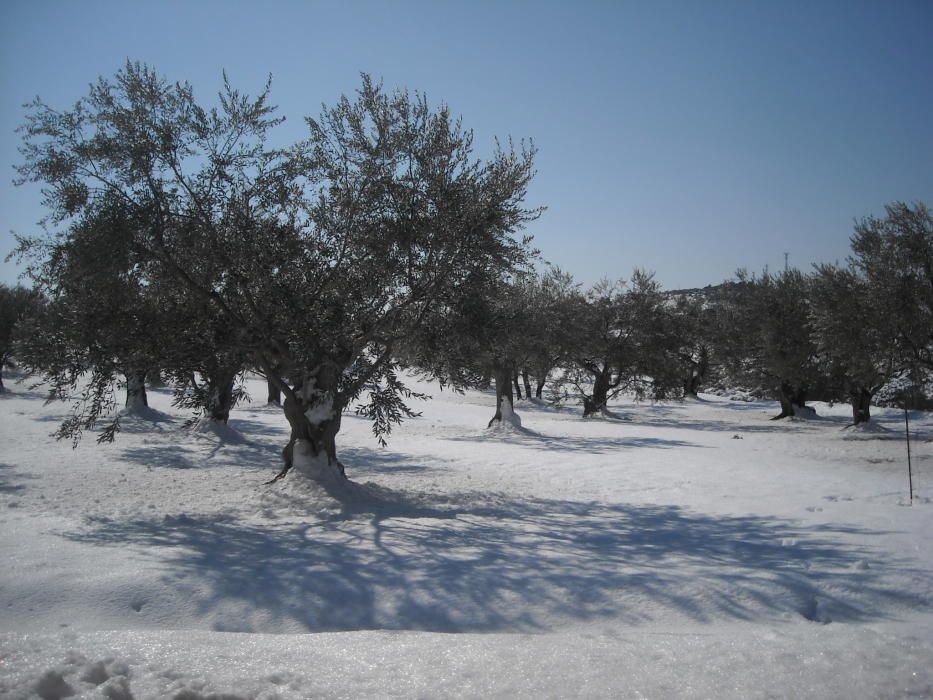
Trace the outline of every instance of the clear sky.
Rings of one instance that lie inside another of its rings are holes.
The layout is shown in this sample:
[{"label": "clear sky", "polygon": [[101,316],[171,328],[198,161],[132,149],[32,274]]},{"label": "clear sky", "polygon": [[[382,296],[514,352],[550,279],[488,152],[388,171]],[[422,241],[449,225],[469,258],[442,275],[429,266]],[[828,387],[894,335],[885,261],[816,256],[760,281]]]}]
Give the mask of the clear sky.
[{"label": "clear sky", "polygon": [[[489,154],[495,137],[532,138],[540,150],[528,204],[549,209],[529,230],[544,256],[588,285],[601,277],[627,277],[635,265],[655,271],[664,288],[700,286],[725,280],[739,267],[780,269],[788,251],[792,267],[845,259],[854,217],[883,213],[883,205],[895,199],[933,203],[933,0],[759,2],[754,0],[665,2],[469,2],[385,0],[380,2],[98,1],[0,2],[0,258],[12,248],[11,230],[29,234],[42,214],[36,189],[12,186],[24,103],[39,94],[51,106],[69,106],[101,75],[110,76],[129,58],[149,63],[170,80],[189,80],[202,100],[216,95],[224,68],[235,86],[255,94],[272,73],[272,98],[287,119],[288,138],[301,137],[304,117],[357,88],[361,71],[382,79],[385,85],[423,91],[433,103],[446,102],[475,132],[478,155]],[[14,282],[18,270],[3,263],[0,281]]]}]

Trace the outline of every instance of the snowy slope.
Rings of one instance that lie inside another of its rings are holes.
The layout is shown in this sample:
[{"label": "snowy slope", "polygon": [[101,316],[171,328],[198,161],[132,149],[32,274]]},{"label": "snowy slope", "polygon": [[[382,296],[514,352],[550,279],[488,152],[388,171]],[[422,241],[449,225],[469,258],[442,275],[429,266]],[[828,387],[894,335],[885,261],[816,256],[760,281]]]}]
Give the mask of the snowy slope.
[{"label": "snowy slope", "polygon": [[697,402],[614,406],[627,420],[581,420],[577,411],[518,403],[524,429],[486,431],[495,397],[477,391],[461,396],[419,386],[435,397],[380,450],[365,421],[347,414],[340,437],[341,457],[354,484],[341,502],[294,479],[263,486],[276,472],[287,429],[279,411],[255,404],[236,410],[230,424],[241,436],[185,433],[165,391],[150,394],[154,412],[128,420],[115,445],[98,447],[90,435],[76,450],[48,438],[67,407],[43,404],[40,393],[9,382],[14,390],[0,399],[0,696],[305,698],[310,697],[933,697],[933,419],[914,414],[915,503],[909,506],[901,413],[879,410],[877,432],[845,432],[847,408],[818,405],[818,421],[770,422],[775,406],[709,397]]}]

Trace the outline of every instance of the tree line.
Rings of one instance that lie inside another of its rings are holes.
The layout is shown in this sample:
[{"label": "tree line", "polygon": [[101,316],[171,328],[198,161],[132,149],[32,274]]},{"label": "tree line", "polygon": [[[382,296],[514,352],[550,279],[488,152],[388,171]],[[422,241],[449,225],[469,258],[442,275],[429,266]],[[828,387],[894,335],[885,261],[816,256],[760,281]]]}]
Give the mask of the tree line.
[{"label": "tree line", "polygon": [[47,213],[43,235],[19,238],[17,251],[34,289],[1,288],[0,351],[51,386],[51,398],[73,400],[75,409],[56,434],[76,441],[83,431],[100,428],[99,440],[112,440],[119,429],[114,387],[123,385],[128,408],[146,405],[146,383],[160,379],[173,387],[175,405],[191,409],[203,420],[224,423],[244,395],[243,376],[250,371],[266,377],[269,402],[280,404],[290,430],[281,477],[298,461],[306,474],[326,482],[345,478],[336,452],[342,414],[349,409],[369,419],[380,442],[403,418],[415,415],[410,403],[422,397],[405,385],[400,369],[416,371],[454,389],[495,385],[496,411],[489,423],[515,422],[514,401],[523,396],[581,400],[585,417],[608,413],[608,402],[622,390],[657,398],[692,396],[713,381],[753,386],[781,399],[781,417],[797,415],[809,397],[852,401],[854,423],[869,420],[869,403],[879,388],[896,376],[922,377],[930,370],[933,335],[933,225],[924,204],[891,204],[884,219],[867,218],[857,224],[849,264],[756,276],[743,273],[729,283],[695,292],[665,293],[649,273],[636,269],[629,280],[604,281],[585,291],[559,268],[541,264],[524,229],[542,213],[523,204],[534,170],[534,144],[506,141],[485,159],[474,156],[472,133],[442,105],[434,109],[422,94],[387,90],[364,75],[357,93],[305,120],[308,134],[296,143],[276,144],[281,119],[269,101],[269,85],[255,98],[241,93],[226,80],[214,106],[203,106],[188,83],[169,83],[148,66],[128,62],[112,79],[101,79],[71,108],[59,111],[38,100],[27,106],[18,181],[40,183]]}]

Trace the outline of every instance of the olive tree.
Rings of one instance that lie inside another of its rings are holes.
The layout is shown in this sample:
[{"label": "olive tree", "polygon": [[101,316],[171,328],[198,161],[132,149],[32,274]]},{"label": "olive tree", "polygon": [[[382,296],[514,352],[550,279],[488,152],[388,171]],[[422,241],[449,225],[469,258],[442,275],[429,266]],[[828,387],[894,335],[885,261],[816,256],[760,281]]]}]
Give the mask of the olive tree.
[{"label": "olive tree", "polygon": [[[96,205],[81,212],[62,235],[49,240],[21,240],[20,252],[31,257],[28,273],[44,300],[17,333],[16,352],[27,372],[43,375],[52,399],[74,400],[73,410],[56,435],[77,441],[83,431],[94,427],[101,416],[111,414],[116,406],[115,382],[125,389],[125,410],[138,413],[148,405],[145,383],[147,374],[157,366],[163,340],[171,336],[161,324],[165,317],[145,280],[144,261],[134,254],[125,232],[136,225],[121,201],[103,196]],[[104,427],[98,440],[110,441],[119,429],[119,415],[114,415]]]},{"label": "olive tree", "polygon": [[[529,374],[535,378],[534,396],[542,400],[544,388],[552,372],[571,356],[575,343],[574,324],[574,315],[579,307],[581,292],[570,274],[550,264],[543,272],[525,281],[520,290],[521,302],[526,321],[523,328],[526,350],[522,364],[524,378]],[[527,394],[531,397],[531,385],[526,383]]]},{"label": "olive tree", "polygon": [[508,271],[524,253],[525,242],[514,235],[539,213],[522,205],[533,171],[533,147],[498,146],[488,161],[473,157],[473,137],[445,107],[431,108],[423,95],[387,91],[364,75],[357,93],[307,120],[308,137],[285,148],[269,143],[281,121],[268,101],[268,86],[254,99],[235,90],[226,79],[215,107],[202,106],[189,83],[168,83],[149,67],[129,63],[111,79],[100,79],[72,109],[55,109],[38,100],[30,106],[24,127],[22,179],[42,183],[52,223],[61,223],[96,207],[105,198],[119,198],[142,224],[126,229],[127,243],[155,277],[172,279],[231,329],[222,342],[245,352],[281,392],[291,435],[284,452],[283,476],[297,461],[310,478],[333,484],[344,478],[335,443],[344,409],[351,408],[370,419],[379,438],[410,411],[404,400],[410,394],[396,373],[395,348],[455,305],[474,275]]},{"label": "olive tree", "polygon": [[666,387],[656,384],[654,380],[668,377],[659,363],[658,353],[667,354],[660,348],[667,338],[663,294],[653,275],[636,269],[630,281],[602,281],[589,290],[579,303],[574,324],[575,342],[562,382],[565,387],[570,386],[583,403],[583,417],[600,414],[609,415],[607,402],[623,391],[630,390],[640,395],[650,391],[660,390],[663,394]]},{"label": "olive tree", "polygon": [[725,284],[719,314],[723,325],[722,352],[731,381],[760,389],[780,401],[781,410],[774,420],[793,417],[807,410],[806,401],[813,387],[824,383],[812,322],[811,303],[813,278],[791,268],[776,274],[765,273],[759,277],[739,271],[736,282]]},{"label": "olive tree", "polygon": [[22,324],[26,321],[25,317],[30,310],[36,307],[38,299],[33,291],[21,286],[9,286],[5,284],[0,284],[0,392],[5,391],[2,375],[4,369],[14,367],[13,350],[17,326]]},{"label": "olive tree", "polygon": [[926,371],[933,371],[933,213],[921,202],[913,203],[895,202],[885,206],[885,216],[881,218],[870,216],[857,222],[851,239],[852,251],[851,264],[865,280],[868,287],[867,291],[881,307],[893,333],[904,362]]},{"label": "olive tree", "polygon": [[870,421],[870,403],[877,392],[900,371],[903,365],[896,341],[897,319],[888,313],[877,296],[872,295],[868,282],[855,268],[821,264],[817,269],[812,298],[812,319],[815,341],[818,345],[827,372],[838,378],[852,407],[854,426]]}]

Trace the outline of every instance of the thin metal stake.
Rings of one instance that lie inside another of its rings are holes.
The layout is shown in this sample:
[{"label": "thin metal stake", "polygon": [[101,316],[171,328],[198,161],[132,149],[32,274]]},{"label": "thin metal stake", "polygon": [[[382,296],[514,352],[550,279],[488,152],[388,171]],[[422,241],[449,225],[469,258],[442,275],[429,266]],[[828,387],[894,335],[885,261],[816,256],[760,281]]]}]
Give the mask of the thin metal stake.
[{"label": "thin metal stake", "polygon": [[905,405],[904,411],[905,413],[905,423],[907,443],[908,471],[910,498],[910,503],[912,506],[913,497],[912,474],[910,444],[909,423],[908,411]]}]

